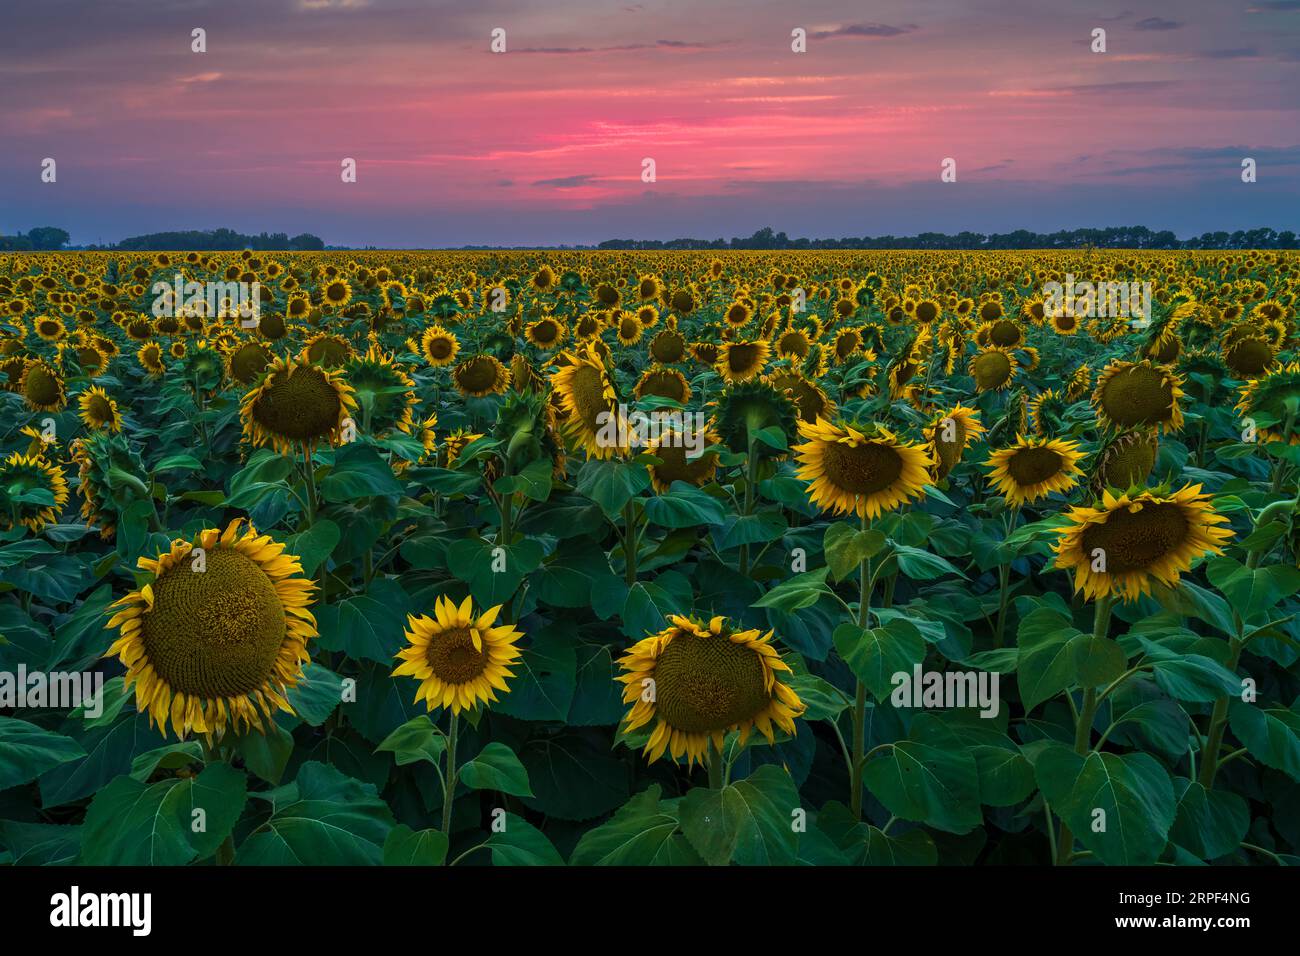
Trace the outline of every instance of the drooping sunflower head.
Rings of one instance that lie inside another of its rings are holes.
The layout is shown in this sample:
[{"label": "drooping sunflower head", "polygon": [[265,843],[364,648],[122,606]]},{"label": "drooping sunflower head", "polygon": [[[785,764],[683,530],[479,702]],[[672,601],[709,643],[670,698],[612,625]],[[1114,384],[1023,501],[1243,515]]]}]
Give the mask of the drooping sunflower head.
[{"label": "drooping sunflower head", "polygon": [[40,359],[27,362],[19,389],[28,408],[37,411],[59,412],[66,406],[67,398],[63,377],[50,363]]},{"label": "drooping sunflower head", "polygon": [[656,361],[665,364],[680,362],[685,358],[687,347],[686,339],[674,326],[662,330],[652,339],[649,345],[650,356]]},{"label": "drooping sunflower head", "polygon": [[959,403],[955,406],[936,415],[923,431],[933,462],[933,477],[939,479],[946,477],[961,460],[966,448],[986,430],[979,419],[977,410]]},{"label": "drooping sunflower head", "polygon": [[615,679],[624,684],[623,702],[632,705],[624,719],[625,732],[632,732],[654,720],[655,724],[643,751],[651,763],[667,753],[675,760],[685,757],[689,767],[706,760],[710,743],[720,753],[727,732],[737,731],[742,747],[755,727],[770,743],[775,741],[774,728],[793,735],[795,719],[806,707],[781,676],[791,671],[771,642],[774,633],[735,629],[721,616],[704,623],[685,616],[671,615],[668,627],[634,644],[619,661],[624,673]]},{"label": "drooping sunflower head", "polygon": [[1253,335],[1236,337],[1233,341],[1224,344],[1222,352],[1224,362],[1232,371],[1235,377],[1241,379],[1257,378],[1265,373],[1274,365],[1277,351],[1275,347],[1266,337]]},{"label": "drooping sunflower head", "polygon": [[776,427],[788,442],[796,436],[797,408],[789,393],[759,378],[730,385],[716,401],[716,427],[722,442],[733,452],[745,454],[751,453],[761,458],[782,458],[786,455],[754,437],[761,431]]},{"label": "drooping sunflower head", "polygon": [[1054,492],[1064,492],[1073,487],[1082,471],[1077,464],[1085,456],[1076,442],[1044,437],[1025,437],[1021,434],[1013,445],[993,452],[986,465],[992,469],[990,478],[995,488],[1013,506],[1036,502]]},{"label": "drooping sunflower head", "polygon": [[300,358],[324,368],[337,368],[349,360],[353,354],[353,348],[350,342],[342,336],[321,332],[308,339],[304,344]]},{"label": "drooping sunflower head", "polygon": [[694,486],[699,487],[709,482],[715,474],[719,458],[718,452],[702,450],[718,443],[718,436],[713,431],[710,423],[702,433],[687,434],[683,429],[664,430],[659,436],[648,443],[648,450],[660,463],[647,465],[653,486],[659,494],[668,493],[674,481],[684,481]]},{"label": "drooping sunflower head", "polygon": [[761,373],[770,353],[770,346],[767,341],[761,339],[747,342],[726,342],[720,348],[715,368],[727,383],[744,382],[756,377]]},{"label": "drooping sunflower head", "polygon": [[355,355],[344,366],[346,381],[353,390],[367,432],[381,438],[395,429],[409,434],[414,426],[413,411],[417,401],[413,381],[402,367],[380,349],[377,344],[372,343],[364,355]]},{"label": "drooping sunflower head", "polygon": [[799,433],[807,441],[794,447],[799,464],[795,476],[809,483],[809,496],[812,503],[835,513],[874,518],[924,494],[934,460],[925,448],[900,440],[883,426],[862,426],[846,423],[838,425],[822,420],[813,424],[799,423]]},{"label": "drooping sunflower head", "polygon": [[[1250,380],[1242,387],[1236,410],[1256,423],[1257,437],[1261,442],[1280,440],[1292,445],[1300,444],[1300,416],[1295,412],[1300,406],[1300,363],[1293,362],[1283,366],[1278,366],[1262,377]],[[1286,424],[1289,419],[1292,424],[1289,432]]]},{"label": "drooping sunflower head", "polygon": [[103,389],[97,386],[93,386],[79,395],[78,402],[81,420],[91,430],[105,429],[111,432],[119,432],[122,427],[122,418],[115,400],[108,395]]},{"label": "drooping sunflower head", "polygon": [[1175,586],[1181,573],[1188,571],[1195,560],[1209,553],[1222,554],[1221,545],[1233,535],[1231,528],[1219,527],[1229,520],[1215,511],[1208,495],[1201,493],[1201,485],[1189,485],[1174,494],[1151,491],[1116,496],[1107,491],[1097,506],[1073,507],[1068,515],[1071,523],[1059,531],[1055,562],[1058,568],[1075,570],[1075,589],[1091,599],[1115,595],[1128,603],[1150,592],[1153,581]]},{"label": "drooping sunflower head", "polygon": [[436,324],[426,329],[421,338],[421,350],[426,360],[432,367],[440,367],[449,365],[454,363],[460,347],[457,337],[443,326]]},{"label": "drooping sunflower head", "polygon": [[38,533],[47,525],[56,521],[69,496],[67,483],[60,468],[42,455],[29,455],[15,451],[0,463],[0,529],[9,530],[18,525],[24,526],[34,533]]},{"label": "drooping sunflower head", "polygon": [[496,692],[509,692],[506,679],[514,676],[510,668],[522,655],[515,643],[524,635],[510,624],[493,626],[501,609],[500,604],[475,616],[471,596],[458,605],[443,595],[435,601],[434,617],[409,615],[405,635],[409,644],[396,654],[401,663],[393,670],[393,676],[411,676],[420,682],[414,701],[424,702],[427,709],[449,708],[455,714],[497,701]]},{"label": "drooping sunflower head", "polygon": [[1103,370],[1092,396],[1092,402],[1099,421],[1107,427],[1118,429],[1149,427],[1174,432],[1181,428],[1184,416],[1178,399],[1183,395],[1180,378],[1167,368],[1146,360],[1134,363],[1115,359]]},{"label": "drooping sunflower head", "polygon": [[508,387],[510,379],[508,371],[499,359],[489,353],[479,353],[462,361],[454,367],[452,374],[453,383],[459,392],[466,397],[483,397],[494,394],[503,394]]},{"label": "drooping sunflower head", "polygon": [[1106,442],[1098,453],[1091,477],[1090,488],[1094,497],[1100,498],[1108,488],[1121,492],[1144,488],[1155,467],[1159,450],[1158,434],[1154,430],[1143,429],[1123,433]]},{"label": "drooping sunflower head", "polygon": [[276,708],[293,714],[284,692],[300,683],[308,657],[307,640],[318,635],[309,606],[315,585],[303,574],[299,558],[285,552],[285,546],[249,526],[241,533],[243,519],[235,519],[223,532],[215,528],[201,531],[192,542],[180,538],[155,559],[139,558],[138,567],[153,579],[111,605],[108,628],[120,628],[120,635],[104,656],[117,656],[126,667],[126,688],[135,687],[137,706],[165,735],[170,721],[172,731],[182,738],[193,731],[217,739],[229,728],[237,733],[252,728],[264,731]]},{"label": "drooping sunflower head", "polygon": [[162,375],[166,370],[163,360],[163,350],[156,342],[147,342],[136,351],[137,360],[150,378],[155,378]]},{"label": "drooping sunflower head", "polygon": [[255,447],[270,445],[282,453],[290,453],[299,447],[311,449],[323,441],[334,445],[340,441],[345,424],[357,405],[352,388],[338,370],[328,370],[290,358],[275,360],[259,383],[246,394],[240,404],[244,437]]},{"label": "drooping sunflower head", "polygon": [[635,397],[640,399],[648,395],[669,398],[684,405],[689,401],[692,390],[684,375],[675,369],[662,366],[652,366],[643,373],[634,390]]},{"label": "drooping sunflower head", "polygon": [[563,355],[563,364],[552,376],[552,386],[565,415],[564,431],[572,442],[585,450],[589,457],[600,459],[610,458],[626,449],[617,393],[604,361],[594,342],[589,342],[584,349]]},{"label": "drooping sunflower head", "polygon": [[1005,390],[1010,386],[1018,370],[1016,359],[1010,350],[999,346],[989,346],[976,353],[969,362],[969,373],[974,379],[978,392]]},{"label": "drooping sunflower head", "polygon": [[767,377],[768,382],[778,389],[788,392],[796,403],[800,419],[808,423],[814,423],[820,418],[830,419],[834,416],[836,407],[824,389],[815,381],[803,375],[796,368],[783,368],[775,371]]}]

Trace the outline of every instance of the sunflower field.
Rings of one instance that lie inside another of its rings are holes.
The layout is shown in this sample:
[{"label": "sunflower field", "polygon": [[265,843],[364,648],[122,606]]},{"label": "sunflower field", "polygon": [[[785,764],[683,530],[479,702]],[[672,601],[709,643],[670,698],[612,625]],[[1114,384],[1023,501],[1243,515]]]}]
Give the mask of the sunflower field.
[{"label": "sunflower field", "polygon": [[[1081,251],[1029,252],[658,252],[51,253],[0,256],[0,862],[15,864],[595,865],[1286,864],[1300,863],[1300,324],[1300,260],[1294,253]],[[1150,285],[1150,308],[1136,318],[1095,301],[1064,310],[1044,290],[1068,279]],[[186,289],[252,289],[250,311]]]}]

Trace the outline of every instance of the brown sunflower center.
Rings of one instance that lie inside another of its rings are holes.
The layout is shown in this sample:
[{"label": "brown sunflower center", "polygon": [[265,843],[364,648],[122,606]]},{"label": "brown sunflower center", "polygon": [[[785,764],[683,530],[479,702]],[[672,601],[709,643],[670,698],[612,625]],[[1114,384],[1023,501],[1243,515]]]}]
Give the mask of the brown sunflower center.
[{"label": "brown sunflower center", "polygon": [[255,561],[232,548],[209,549],[204,557],[205,571],[193,571],[194,560],[186,558],[153,583],[154,607],[142,616],[142,640],[150,667],[173,690],[207,699],[240,695],[260,688],[271,678],[286,634],[285,613],[273,582]]},{"label": "brown sunflower center", "polygon": [[252,414],[257,423],[274,434],[295,441],[321,440],[337,427],[341,403],[337,389],[322,370],[309,366],[298,366],[290,374],[280,373],[255,402]]},{"label": "brown sunflower center", "polygon": [[446,336],[434,336],[429,339],[427,346],[428,354],[435,359],[446,359],[452,352],[452,342],[450,338]]},{"label": "brown sunflower center", "polygon": [[1175,407],[1172,384],[1161,370],[1145,365],[1135,365],[1117,372],[1106,381],[1101,391],[1100,406],[1110,420],[1123,427],[1130,427],[1167,421],[1172,418]]},{"label": "brown sunflower center", "polygon": [[673,728],[687,732],[704,733],[719,731],[751,719],[769,704],[770,698],[765,686],[765,673],[759,654],[722,636],[701,637],[678,632],[659,657],[654,674],[657,713]]},{"label": "brown sunflower center", "polygon": [[655,337],[651,344],[651,352],[655,360],[666,363],[676,362],[681,359],[685,346],[684,338],[675,333],[666,331]]},{"label": "brown sunflower center", "polygon": [[60,396],[59,381],[41,365],[34,365],[28,369],[23,383],[25,396],[34,403],[40,405],[47,405],[57,403]]},{"label": "brown sunflower center", "polygon": [[478,356],[459,366],[456,370],[456,381],[465,390],[470,392],[479,393],[488,391],[494,387],[497,377],[496,365],[486,356]]},{"label": "brown sunflower center", "polygon": [[251,383],[269,364],[271,357],[265,348],[255,343],[249,343],[240,347],[231,357],[231,374],[236,381],[242,384]]},{"label": "brown sunflower center", "polygon": [[852,494],[867,496],[888,488],[898,480],[902,472],[903,460],[896,450],[887,444],[868,442],[855,447],[837,441],[825,444],[822,457],[824,473],[836,488]]},{"label": "brown sunflower center", "polygon": [[1107,573],[1115,574],[1149,569],[1163,558],[1176,550],[1187,538],[1189,527],[1182,509],[1174,502],[1147,502],[1138,510],[1123,509],[1111,512],[1105,522],[1091,525],[1083,532],[1082,543],[1085,556],[1091,561],[1097,548],[1104,552]]},{"label": "brown sunflower center", "polygon": [[1045,447],[1027,447],[1016,450],[1007,460],[1007,471],[1019,486],[1027,487],[1049,480],[1060,472],[1063,464],[1062,458],[1057,452]]},{"label": "brown sunflower center", "polygon": [[685,401],[685,382],[681,376],[671,371],[663,370],[648,374],[642,384],[642,393],[645,394],[669,398],[679,401]]},{"label": "brown sunflower center", "polygon": [[601,370],[589,364],[583,363],[577,367],[570,381],[570,395],[578,417],[586,426],[594,430],[600,426],[599,415],[612,411],[610,403],[605,397],[605,377]]},{"label": "brown sunflower center", "polygon": [[1255,376],[1265,371],[1273,362],[1273,350],[1264,339],[1248,338],[1239,342],[1231,348],[1224,359],[1232,370],[1240,375]]},{"label": "brown sunflower center", "polygon": [[446,684],[462,684],[474,679],[484,672],[488,659],[486,650],[475,649],[469,629],[464,626],[438,632],[432,636],[427,647],[426,658],[435,675]]},{"label": "brown sunflower center", "polygon": [[101,425],[113,421],[113,410],[108,400],[97,394],[93,394],[87,405],[87,414],[91,421]]},{"label": "brown sunflower center", "polygon": [[979,387],[986,390],[999,388],[1007,382],[1011,373],[1011,364],[1007,355],[997,351],[990,351],[980,355],[975,359],[974,368],[974,377]]}]

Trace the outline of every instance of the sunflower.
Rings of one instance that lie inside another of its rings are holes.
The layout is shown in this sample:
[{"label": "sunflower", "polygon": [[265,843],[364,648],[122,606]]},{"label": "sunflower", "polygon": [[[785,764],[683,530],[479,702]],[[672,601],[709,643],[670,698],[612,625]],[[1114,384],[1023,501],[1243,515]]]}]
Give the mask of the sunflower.
[{"label": "sunflower", "polygon": [[590,457],[599,459],[613,457],[620,449],[620,441],[607,441],[606,431],[616,427],[615,436],[624,435],[623,423],[614,421],[618,414],[618,397],[604,363],[594,343],[589,343],[584,351],[563,354],[565,364],[552,376],[552,386],[566,415],[564,430],[573,441],[584,449]]},{"label": "sunflower", "polygon": [[797,407],[788,393],[761,378],[730,385],[717,400],[716,428],[721,440],[732,452],[766,458],[784,458],[785,454],[754,438],[758,432],[776,428],[788,442],[795,436],[798,419]]},{"label": "sunflower", "polygon": [[1222,554],[1221,545],[1234,534],[1230,528],[1217,527],[1229,520],[1213,510],[1209,495],[1201,494],[1201,485],[1189,485],[1172,494],[1149,491],[1117,496],[1105,491],[1099,507],[1073,507],[1067,516],[1072,523],[1060,530],[1056,549],[1056,567],[1075,570],[1075,591],[1082,591],[1087,599],[1115,595],[1127,602],[1149,593],[1153,580],[1174,587],[1181,573],[1190,570],[1192,562],[1209,553]]},{"label": "sunflower", "polygon": [[658,396],[672,399],[684,405],[689,401],[692,391],[684,375],[675,369],[662,366],[652,366],[643,373],[634,390],[635,397],[640,399],[648,395]]},{"label": "sunflower", "polygon": [[1079,330],[1079,324],[1075,315],[1071,312],[1061,310],[1053,313],[1050,320],[1050,324],[1055,332],[1060,335],[1075,335]]},{"label": "sunflower", "polygon": [[[1250,380],[1241,388],[1240,397],[1236,410],[1244,416],[1253,418],[1261,413],[1276,420],[1276,424],[1267,427],[1257,426],[1257,438],[1262,442],[1276,440],[1285,441],[1289,444],[1300,444],[1300,419],[1288,411],[1287,405],[1300,406],[1300,363],[1293,362],[1284,366],[1277,367],[1264,376]],[[1286,425],[1289,417],[1292,422],[1292,428],[1288,433]]]},{"label": "sunflower", "polygon": [[650,274],[640,276],[637,287],[638,298],[642,301],[649,301],[658,299],[661,295],[664,287],[661,279],[657,275]]},{"label": "sunflower", "polygon": [[341,308],[349,303],[352,297],[352,290],[350,284],[345,279],[338,277],[325,282],[321,289],[321,299],[323,304],[332,306],[336,308]]},{"label": "sunflower", "polygon": [[459,342],[455,335],[440,325],[436,324],[427,328],[421,339],[421,349],[426,360],[432,367],[440,367],[453,364],[459,351]]},{"label": "sunflower", "polygon": [[412,676],[420,682],[414,701],[423,700],[427,709],[450,708],[454,714],[496,701],[496,691],[509,692],[506,679],[514,676],[509,667],[520,659],[521,652],[515,643],[524,635],[510,624],[493,626],[502,605],[488,609],[475,618],[471,596],[459,606],[443,595],[435,601],[434,617],[409,615],[405,635],[409,644],[395,655],[402,661],[392,672],[393,676]]},{"label": "sunflower", "polygon": [[283,358],[274,361],[261,381],[242,398],[240,413],[244,437],[255,447],[270,445],[282,453],[291,453],[299,444],[310,450],[323,440],[335,445],[340,441],[343,428],[357,404],[352,388],[338,371],[323,369],[314,365]]},{"label": "sunflower", "polygon": [[1125,432],[1107,443],[1099,450],[1093,471],[1090,486],[1095,497],[1100,497],[1108,487],[1123,491],[1145,485],[1156,464],[1159,448],[1157,432],[1149,430]]},{"label": "sunflower", "polygon": [[294,714],[284,692],[300,682],[308,658],[307,641],[318,634],[309,608],[315,584],[303,575],[299,558],[285,552],[285,545],[257,532],[251,523],[241,536],[242,519],[234,519],[223,532],[216,528],[202,530],[192,542],[177,538],[157,559],[139,558],[138,567],[154,578],[111,605],[108,628],[120,628],[120,635],[104,656],[117,656],[127,669],[125,687],[135,686],[136,705],[165,736],[168,724],[181,739],[192,731],[217,739],[228,729],[264,731],[263,717],[273,720],[273,707]]},{"label": "sunflower", "polygon": [[799,434],[808,441],[793,448],[799,461],[795,476],[808,482],[810,499],[813,504],[840,514],[855,513],[861,517],[874,518],[924,494],[934,460],[924,448],[897,439],[894,434],[882,426],[835,425],[823,419],[814,424],[799,423]]},{"label": "sunflower", "polygon": [[649,343],[649,352],[651,358],[660,363],[668,364],[682,361],[685,356],[687,348],[687,342],[683,335],[673,327],[662,329]]},{"label": "sunflower", "polygon": [[1017,362],[1010,350],[993,344],[985,348],[973,356],[969,364],[969,373],[975,380],[977,391],[982,392],[1003,390],[1009,387],[1018,370]]},{"label": "sunflower", "polygon": [[1256,336],[1242,336],[1223,347],[1223,359],[1237,378],[1244,379],[1257,378],[1266,373],[1275,362],[1276,347],[1264,337]]},{"label": "sunflower", "polygon": [[104,429],[115,433],[121,431],[122,419],[116,402],[101,387],[93,386],[80,395],[78,401],[81,419],[89,429],[95,430]]},{"label": "sunflower", "polygon": [[[34,533],[39,533],[46,525],[56,521],[59,514],[68,499],[68,487],[60,469],[41,455],[28,455],[16,451],[0,464],[0,498],[5,504],[0,510],[0,527],[7,531],[18,525],[23,525]],[[45,493],[33,500],[34,492]],[[43,498],[51,499],[47,504]]]},{"label": "sunflower", "polygon": [[960,404],[938,414],[923,431],[934,463],[933,476],[936,480],[946,477],[959,462],[970,443],[984,433],[985,429],[979,419],[977,409]]},{"label": "sunflower", "polygon": [[751,304],[741,300],[737,300],[732,302],[724,313],[724,319],[731,328],[738,329],[742,328],[749,322],[753,315]]},{"label": "sunflower", "polygon": [[727,383],[734,383],[747,381],[760,375],[770,353],[770,347],[767,341],[760,339],[748,342],[726,342],[720,348],[715,367]]},{"label": "sunflower", "polygon": [[617,314],[615,325],[617,339],[623,346],[632,346],[641,340],[645,328],[634,313],[616,310]]},{"label": "sunflower", "polygon": [[1036,502],[1054,492],[1065,492],[1077,483],[1077,477],[1083,473],[1077,463],[1085,456],[1076,442],[1051,438],[1035,437],[1027,438],[1020,434],[1013,445],[993,452],[985,464],[992,469],[990,478],[995,488],[1013,506]]},{"label": "sunflower", "polygon": [[[719,456],[717,452],[703,452],[692,457],[685,446],[684,437],[675,431],[665,431],[657,438],[650,441],[647,449],[651,455],[659,460],[660,464],[649,464],[648,468],[653,486],[659,494],[668,493],[674,481],[684,481],[699,488],[709,482],[715,474]],[[710,425],[699,438],[705,447],[716,444],[719,440]]]},{"label": "sunflower", "polygon": [[27,406],[34,411],[60,412],[66,405],[67,399],[63,378],[55,368],[44,360],[35,360],[27,363],[23,373],[19,389]]},{"label": "sunflower", "polygon": [[554,349],[563,341],[567,333],[565,325],[552,316],[545,316],[529,324],[525,329],[525,338],[535,347],[545,350]]},{"label": "sunflower", "polygon": [[148,375],[152,378],[162,375],[166,371],[162,358],[162,350],[157,343],[149,342],[140,347],[136,354],[137,360]]},{"label": "sunflower", "polygon": [[710,742],[720,754],[727,733],[736,730],[742,747],[755,727],[771,743],[775,741],[773,725],[788,734],[795,734],[794,720],[806,707],[780,675],[791,671],[771,642],[773,632],[733,629],[723,617],[713,617],[707,624],[679,615],[670,615],[667,628],[634,644],[619,661],[624,673],[615,679],[624,684],[623,702],[632,705],[623,721],[627,733],[655,720],[655,726],[643,750],[650,763],[669,753],[674,761],[685,756],[689,767],[706,761]]},{"label": "sunflower", "polygon": [[[226,374],[233,382],[245,387],[251,385],[273,360],[274,356],[266,346],[256,341],[249,341],[241,344],[227,352],[225,356]],[[310,350],[304,349],[304,355]]]},{"label": "sunflower", "polygon": [[453,383],[461,394],[468,397],[483,397],[493,394],[503,394],[509,385],[509,374],[504,365],[493,355],[481,353],[469,358],[456,365],[452,374]]},{"label": "sunflower", "polygon": [[775,342],[775,350],[778,357],[785,358],[792,358],[799,360],[806,358],[811,348],[811,342],[806,333],[800,329],[789,329],[780,335]]},{"label": "sunflower", "polygon": [[361,411],[367,433],[382,438],[394,429],[410,434],[414,425],[413,412],[416,401],[414,382],[401,366],[372,342],[364,356],[355,356],[344,366],[344,374],[348,383],[352,388]]},{"label": "sunflower", "polygon": [[797,405],[800,419],[811,424],[822,418],[830,419],[834,415],[836,406],[824,390],[817,382],[806,377],[794,368],[783,368],[775,371],[767,377],[767,381],[775,388],[788,392]]},{"label": "sunflower", "polygon": [[33,324],[34,330],[41,339],[51,342],[57,342],[63,340],[66,336],[66,328],[61,319],[56,316],[43,316],[35,320]]},{"label": "sunflower", "polygon": [[1181,379],[1167,368],[1145,360],[1138,362],[1128,362],[1117,359],[1108,364],[1101,374],[1092,396],[1092,402],[1098,418],[1103,425],[1118,429],[1141,427],[1163,428],[1171,432],[1178,431],[1183,425],[1183,414],[1178,399],[1182,396]]}]

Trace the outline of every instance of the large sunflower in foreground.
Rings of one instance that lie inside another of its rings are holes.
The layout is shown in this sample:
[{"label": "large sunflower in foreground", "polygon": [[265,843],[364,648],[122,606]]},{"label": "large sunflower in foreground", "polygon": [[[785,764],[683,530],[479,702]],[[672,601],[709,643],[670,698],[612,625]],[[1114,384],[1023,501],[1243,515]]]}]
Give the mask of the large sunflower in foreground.
[{"label": "large sunflower in foreground", "polygon": [[495,691],[509,692],[506,679],[514,675],[509,668],[522,654],[515,644],[523,634],[511,625],[493,625],[501,609],[500,604],[475,617],[471,596],[459,606],[444,596],[439,596],[434,606],[434,617],[409,615],[406,637],[410,643],[396,655],[402,661],[393,672],[393,676],[411,676],[421,681],[414,702],[424,701],[427,709],[448,708],[455,714],[496,700]]},{"label": "large sunflower in foreground", "polygon": [[874,518],[924,494],[934,460],[924,448],[897,439],[893,433],[880,426],[835,425],[823,419],[813,424],[799,422],[799,434],[808,441],[793,447],[799,462],[796,477],[809,482],[809,499],[825,510]]},{"label": "large sunflower in foreground", "polygon": [[773,725],[790,735],[795,732],[794,720],[806,707],[779,674],[791,672],[771,643],[772,632],[733,630],[723,617],[715,617],[706,624],[684,616],[670,615],[669,626],[632,646],[619,662],[625,673],[615,679],[624,684],[623,701],[633,705],[623,720],[628,733],[654,720],[656,724],[643,751],[651,763],[667,753],[675,760],[685,756],[689,766],[705,762],[710,742],[720,753],[727,731],[738,731],[742,747],[755,727],[770,743],[775,741]]},{"label": "large sunflower in foreground", "polygon": [[1179,401],[1183,394],[1180,378],[1167,368],[1147,360],[1136,362],[1113,360],[1102,372],[1092,396],[1092,402],[1098,418],[1103,425],[1119,429],[1151,427],[1173,432],[1182,428],[1183,414]]},{"label": "large sunflower in foreground", "polygon": [[1076,442],[1052,438],[1020,436],[1014,444],[1006,448],[995,450],[985,464],[992,469],[990,479],[996,489],[1012,506],[1035,502],[1054,492],[1063,492],[1073,487],[1082,473],[1077,463],[1085,456]]},{"label": "large sunflower in foreground", "polygon": [[1072,523],[1060,530],[1056,549],[1056,567],[1075,570],[1075,589],[1091,599],[1114,595],[1128,602],[1149,593],[1153,581],[1175,586],[1181,573],[1190,570],[1192,562],[1209,553],[1222,554],[1221,544],[1234,534],[1230,528],[1218,527],[1229,520],[1213,510],[1209,495],[1201,494],[1201,485],[1189,485],[1172,494],[1151,491],[1115,496],[1107,490],[1098,506],[1073,507],[1067,516]]},{"label": "large sunflower in foreground", "polygon": [[285,552],[285,545],[257,532],[251,524],[240,534],[244,519],[233,520],[223,533],[215,528],[202,530],[192,543],[180,538],[156,559],[140,558],[137,566],[154,578],[110,606],[109,628],[120,628],[120,635],[104,656],[117,656],[126,667],[125,688],[135,687],[137,707],[166,735],[168,724],[182,738],[192,731],[219,738],[227,729],[264,731],[263,718],[272,719],[274,708],[294,713],[284,694],[301,680],[308,657],[307,641],[318,635],[309,606],[315,585],[304,575],[298,558]]},{"label": "large sunflower in foreground", "polygon": [[[593,344],[589,343],[584,349],[576,353],[564,353],[565,364],[553,375],[552,384],[561,407],[566,414],[563,429],[572,441],[583,448],[590,457],[600,459],[612,457],[621,450],[622,427],[614,430],[620,424],[614,417],[619,415],[617,395],[603,360]],[[610,431],[614,431],[614,441],[605,440]]]},{"label": "large sunflower in foreground", "polygon": [[341,372],[282,358],[275,361],[259,384],[248,392],[241,401],[241,414],[244,438],[256,447],[270,445],[282,453],[289,453],[300,445],[310,449],[323,441],[337,445],[345,422],[357,405],[352,387],[345,381]]},{"label": "large sunflower in foreground", "polygon": [[[0,529],[9,530],[14,527],[15,522],[24,526],[34,533],[40,532],[46,525],[56,521],[69,496],[68,487],[60,469],[41,455],[27,455],[15,451],[0,464],[0,493],[5,503],[0,509]],[[13,500],[17,497],[31,498],[31,493],[40,491],[53,500],[48,505],[42,500]]]}]

